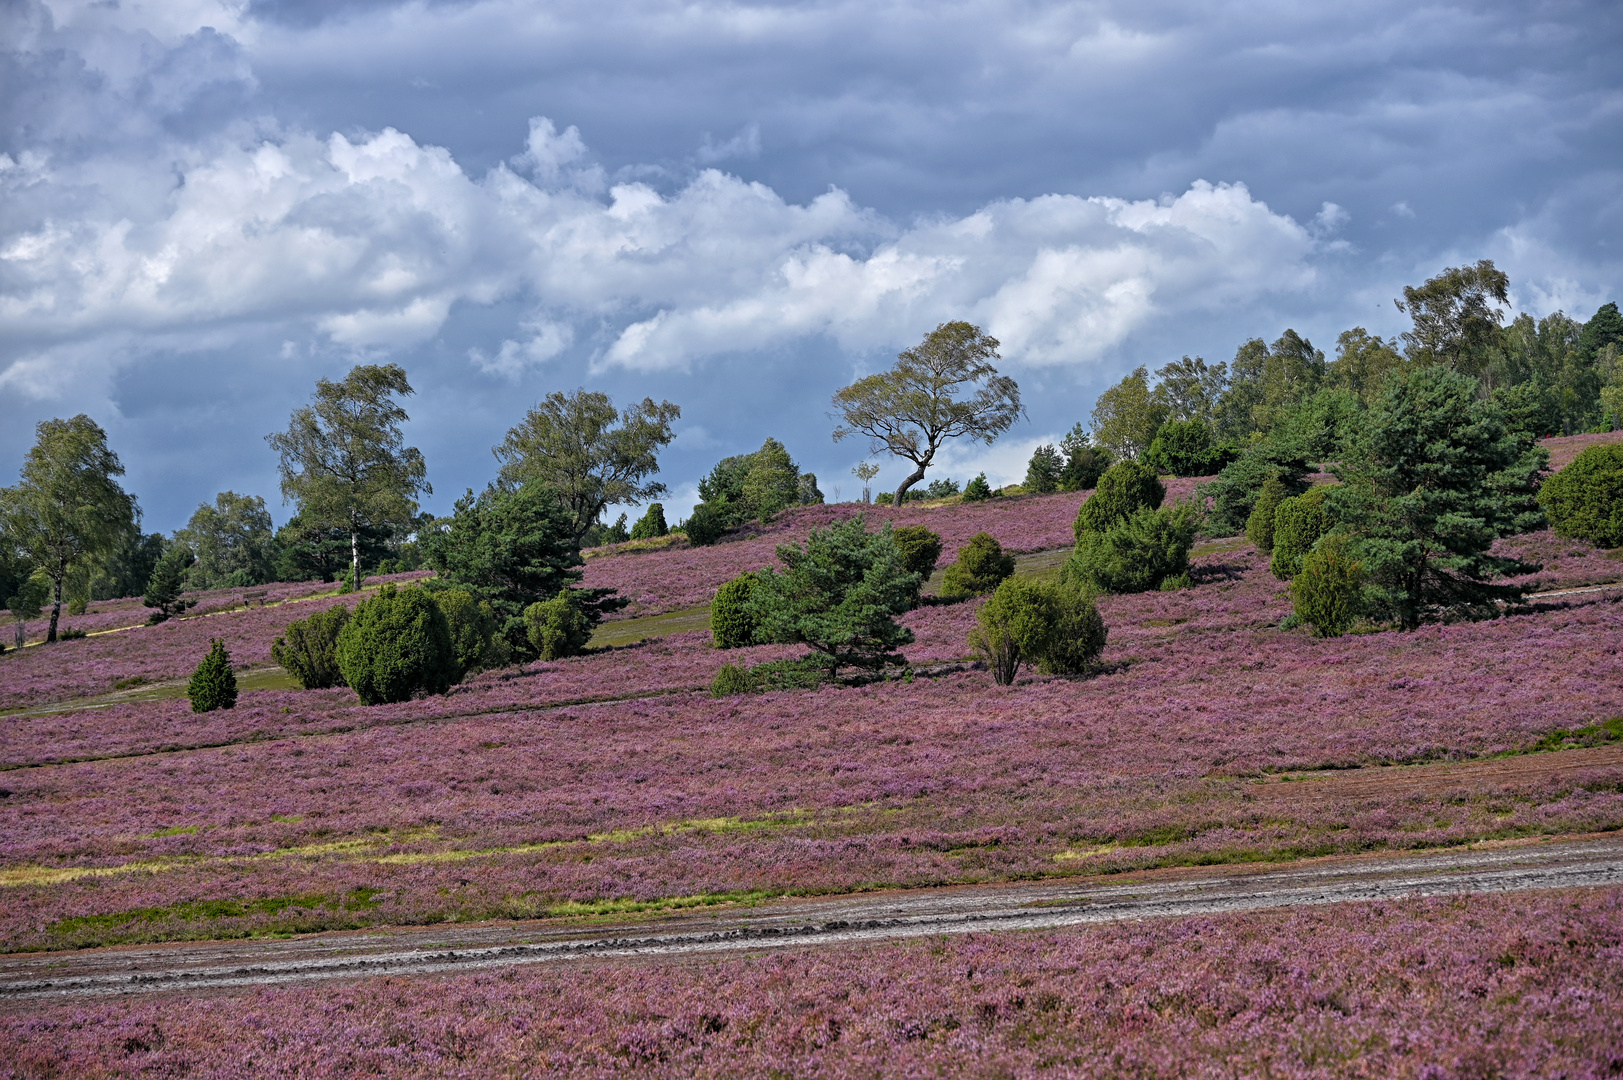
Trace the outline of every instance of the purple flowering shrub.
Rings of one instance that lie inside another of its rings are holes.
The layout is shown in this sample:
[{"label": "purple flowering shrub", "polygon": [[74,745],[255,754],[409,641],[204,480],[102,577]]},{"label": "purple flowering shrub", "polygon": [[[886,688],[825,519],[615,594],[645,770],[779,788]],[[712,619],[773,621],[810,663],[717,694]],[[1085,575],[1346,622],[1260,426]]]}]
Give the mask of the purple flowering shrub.
[{"label": "purple flowering shrub", "polygon": [[512,1076],[688,1078],[939,1076],[1213,1078],[1413,1077],[1596,1078],[1623,1072],[1617,1022],[1623,1011],[1623,891],[1616,888],[1354,904],[1141,922],[1035,934],[980,934],[675,963],[536,965],[480,974],[252,990],[198,997],[135,998],[50,1004],[0,1016],[0,1077],[91,1076],[445,1077]]}]

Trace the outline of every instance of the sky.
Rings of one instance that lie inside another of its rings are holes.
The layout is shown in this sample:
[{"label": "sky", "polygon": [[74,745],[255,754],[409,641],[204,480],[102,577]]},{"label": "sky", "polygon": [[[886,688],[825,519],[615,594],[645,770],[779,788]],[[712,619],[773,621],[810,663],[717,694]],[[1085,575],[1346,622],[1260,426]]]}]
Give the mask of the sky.
[{"label": "sky", "polygon": [[636,0],[0,0],[0,483],[11,483],[41,420],[87,413],[106,430],[151,531],[170,532],[223,489],[264,496],[278,523],[288,518],[266,434],[282,429],[321,378],[340,379],[355,363],[401,363],[414,388],[405,436],[426,455],[435,513],[495,477],[494,445],[549,391],[598,390],[620,405],[651,397],[681,406],[676,439],[660,456],[673,521],[696,502],[695,482],[719,459],[778,437],[832,500],[860,492],[852,467],[878,459],[880,489],[909,471],[855,439],[833,442],[830,396],[950,319],[973,321],[1002,342],[1000,369],[1018,380],[1028,416],[994,445],[952,443],[929,474],[1017,483],[1032,448],[1087,420],[1097,394],[1131,370],[1191,355],[1226,361],[1242,341],[1297,329],[1332,356],[1337,334],[1356,325],[1389,336],[1407,325],[1391,299],[1447,267],[1489,258],[1510,275],[1514,310],[1585,318],[1623,293],[1623,15],[1616,2],[1021,2],[998,0],[763,3]]}]

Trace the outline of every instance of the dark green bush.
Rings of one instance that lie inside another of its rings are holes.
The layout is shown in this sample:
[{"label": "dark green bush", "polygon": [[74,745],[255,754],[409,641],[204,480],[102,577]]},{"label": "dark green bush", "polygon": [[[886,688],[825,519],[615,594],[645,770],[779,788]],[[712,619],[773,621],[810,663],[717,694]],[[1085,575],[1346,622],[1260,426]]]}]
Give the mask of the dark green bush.
[{"label": "dark green bush", "polygon": [[1054,586],[1056,618],[1053,635],[1046,650],[1036,658],[1040,669],[1044,674],[1073,677],[1085,675],[1105,647],[1108,631],[1095,603],[1092,591],[1076,582],[1061,582]]},{"label": "dark green bush", "polygon": [[1245,527],[1246,536],[1262,554],[1270,554],[1273,548],[1275,520],[1278,506],[1292,495],[1278,476],[1271,476],[1263,483]]},{"label": "dark green bush", "polygon": [[754,692],[762,692],[801,689],[812,689],[830,681],[830,671],[827,663],[822,657],[812,654],[798,658],[770,661],[751,667],[748,672],[751,688]]},{"label": "dark green bush", "polygon": [[710,686],[710,694],[716,698],[752,692],[752,685],[746,668],[738,664],[726,663],[719,669]]},{"label": "dark green bush", "polygon": [[1012,685],[1021,664],[1046,653],[1054,636],[1058,619],[1053,588],[1030,578],[1011,578],[1000,583],[987,601],[976,612],[978,626],[969,633],[968,644],[986,660],[998,685]]},{"label": "dark green bush", "polygon": [[87,631],[80,629],[70,629],[61,629],[58,634],[58,641],[66,641],[86,638],[89,635]]},{"label": "dark green bush", "polygon": [[1623,547],[1623,444],[1606,444],[1588,447],[1568,466],[1544,480],[1537,497],[1558,535],[1582,540],[1602,548]]},{"label": "dark green bush", "polygon": [[370,705],[406,701],[418,692],[443,693],[457,680],[458,670],[449,624],[443,611],[428,592],[418,586],[399,591],[393,584],[384,584],[376,596],[361,603],[337,637],[337,659],[346,683],[356,691],[363,704]]},{"label": "dark green bush", "polygon": [[338,604],[323,611],[289,624],[283,636],[277,638],[271,650],[273,660],[297,680],[304,689],[323,689],[345,684],[337,659],[337,642],[340,633],[351,617],[347,606]]},{"label": "dark green bush", "polygon": [[1158,469],[1179,477],[1208,476],[1218,473],[1233,457],[1233,449],[1218,444],[1210,425],[1201,419],[1168,420],[1159,429],[1145,455],[1145,461]]},{"label": "dark green bush", "polygon": [[894,619],[916,605],[921,583],[919,576],[907,571],[889,525],[872,534],[866,530],[865,517],[858,515],[823,529],[812,529],[804,545],[784,544],[775,549],[784,570],[763,569],[749,603],[757,621],[759,641],[805,645],[823,657],[832,678],[843,664],[874,670],[906,662],[896,649],[913,641],[913,633]]},{"label": "dark green bush", "polygon": [[657,502],[649,505],[647,511],[633,526],[630,533],[630,539],[635,540],[658,538],[668,535],[669,531],[665,518],[662,504]]},{"label": "dark green bush", "polygon": [[1102,533],[1142,509],[1156,510],[1165,498],[1165,487],[1158,478],[1155,468],[1143,462],[1129,459],[1113,465],[1099,478],[1094,492],[1080,507],[1072,530],[1079,540],[1087,532]]},{"label": "dark green bush", "polygon": [[503,643],[497,636],[498,620],[491,605],[463,588],[433,592],[434,599],[446,616],[458,669],[458,681],[477,671],[500,666],[506,658]]},{"label": "dark green bush", "polygon": [[[936,500],[948,498],[960,494],[960,488],[957,482],[949,477],[943,477],[931,481],[923,491],[923,500]],[[907,493],[911,496],[913,492]]]},{"label": "dark green bush", "polygon": [[1363,612],[1362,593],[1365,577],[1363,564],[1355,558],[1352,544],[1343,533],[1330,533],[1322,538],[1303,560],[1301,569],[1291,584],[1294,615],[1301,621],[1313,626],[1318,635],[1324,637],[1339,636],[1351,628]]},{"label": "dark green bush", "polygon": [[808,655],[800,658],[771,661],[750,667],[731,663],[723,665],[714,678],[709,689],[713,697],[721,697],[739,694],[804,689],[813,689],[828,682],[830,675],[827,661],[815,655]]},{"label": "dark green bush", "polygon": [[1112,593],[1133,593],[1188,585],[1189,550],[1199,525],[1199,517],[1191,503],[1181,503],[1173,507],[1156,510],[1142,508],[1104,532],[1086,532],[1078,539],[1076,547],[1062,569],[1062,580]]},{"label": "dark green bush", "polygon": [[1275,511],[1272,539],[1271,573],[1281,580],[1290,580],[1299,573],[1303,559],[1323,535],[1330,531],[1333,524],[1325,507],[1325,500],[1334,484],[1310,488],[1306,493],[1281,500]]},{"label": "dark green bush", "polygon": [[529,637],[541,660],[546,661],[581,655],[585,652],[592,633],[592,623],[581,603],[579,590],[563,589],[556,597],[530,605],[523,613]]},{"label": "dark green bush", "polygon": [[725,515],[706,503],[699,503],[694,509],[684,526],[689,542],[696,546],[708,546],[714,544],[727,532],[729,525]]},{"label": "dark green bush", "polygon": [[981,532],[972,537],[959,551],[957,560],[944,571],[940,593],[945,596],[972,596],[991,592],[1014,573],[1014,557],[1005,553],[996,539],[986,532]]},{"label": "dark green bush", "polygon": [[896,527],[892,532],[893,539],[901,553],[906,571],[920,575],[922,581],[932,574],[942,552],[942,538],[926,527],[918,525]]},{"label": "dark green bush", "polygon": [[221,639],[211,639],[210,651],[196,668],[188,684],[187,692],[193,713],[202,713],[222,709],[232,709],[236,703],[238,695],[236,679],[229,655]]},{"label": "dark green bush", "polygon": [[759,578],[754,572],[746,572],[719,587],[711,605],[710,622],[714,647],[722,649],[732,649],[757,644],[757,623],[753,612],[747,604]]},{"label": "dark green bush", "polygon": [[987,480],[984,472],[978,474],[965,486],[963,494],[963,502],[974,502],[985,501],[993,497],[993,492]]}]

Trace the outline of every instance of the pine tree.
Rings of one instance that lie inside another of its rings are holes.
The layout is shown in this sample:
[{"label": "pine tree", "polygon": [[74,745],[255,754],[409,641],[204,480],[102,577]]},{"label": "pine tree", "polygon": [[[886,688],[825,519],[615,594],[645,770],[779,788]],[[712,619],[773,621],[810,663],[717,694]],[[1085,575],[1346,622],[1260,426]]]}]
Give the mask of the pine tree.
[{"label": "pine tree", "polygon": [[187,692],[194,713],[234,708],[238,694],[237,684],[229,653],[220,639],[211,639],[210,651],[196,668],[189,682]]},{"label": "pine tree", "polygon": [[862,515],[830,527],[811,531],[804,548],[793,544],[779,546],[776,553],[786,569],[761,571],[749,602],[757,621],[759,641],[803,644],[822,654],[832,676],[841,667],[851,665],[872,669],[905,662],[894,650],[914,640],[911,631],[897,624],[893,618],[911,609],[920,585],[919,575],[908,572],[888,525],[876,533],[867,533]]},{"label": "pine tree", "polygon": [[1537,568],[1489,553],[1495,539],[1542,527],[1545,520],[1536,500],[1539,474],[1548,461],[1548,451],[1528,444],[1507,430],[1497,405],[1479,399],[1477,380],[1436,365],[1391,378],[1347,460],[1334,471],[1345,482],[1328,497],[1325,509],[1351,535],[1369,581],[1367,596],[1379,614],[1390,616],[1408,630],[1424,619],[1451,615],[1477,617],[1496,613],[1496,602],[1520,599],[1522,587],[1492,583],[1491,578],[1531,572]]},{"label": "pine tree", "polygon": [[182,598],[186,583],[186,572],[192,561],[191,552],[183,545],[177,545],[160,559],[147,584],[143,602],[145,606],[157,609],[148,617],[151,624],[156,624],[178,615],[196,604],[197,600]]}]

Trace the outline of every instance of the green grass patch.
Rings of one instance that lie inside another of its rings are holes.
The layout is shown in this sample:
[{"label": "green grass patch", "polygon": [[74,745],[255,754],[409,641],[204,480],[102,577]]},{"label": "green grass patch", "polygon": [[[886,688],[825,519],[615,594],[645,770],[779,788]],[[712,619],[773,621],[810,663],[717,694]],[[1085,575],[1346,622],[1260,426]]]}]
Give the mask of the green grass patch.
[{"label": "green grass patch", "polygon": [[1573,730],[1557,729],[1548,733],[1522,751],[1511,753],[1535,753],[1605,745],[1623,741],[1623,715]]},{"label": "green grass patch", "polygon": [[594,630],[589,646],[598,648],[629,645],[647,639],[694,631],[708,631],[710,627],[710,609],[708,604],[701,607],[687,608],[650,616],[614,620],[602,623]]},{"label": "green grass patch", "polygon": [[193,835],[200,831],[200,826],[193,825],[189,826],[176,826],[167,828],[148,834],[146,838],[160,838],[179,835]]},{"label": "green grass patch", "polygon": [[52,922],[46,931],[55,947],[82,948],[163,940],[194,940],[206,937],[246,936],[248,929],[229,925],[231,920],[256,920],[260,932],[291,933],[309,929],[335,929],[334,916],[367,912],[377,907],[379,890],[359,888],[338,896],[316,893],[241,900],[229,899],[198,900],[97,915],[73,916]]},{"label": "green grass patch", "polygon": [[542,917],[556,918],[573,917],[595,917],[688,909],[729,904],[755,904],[785,895],[777,891],[750,890],[746,891],[710,893],[646,900],[620,899],[605,899],[582,902],[570,901],[547,905],[537,912]]}]

